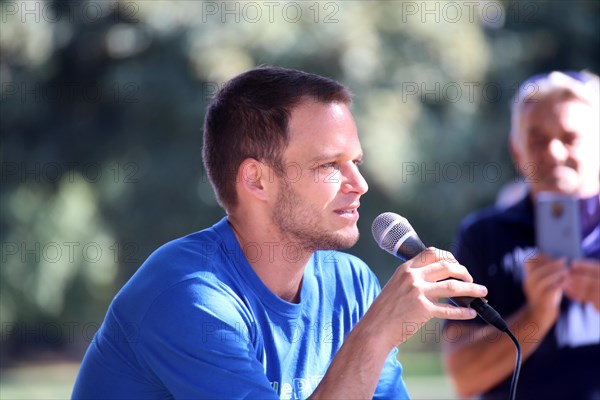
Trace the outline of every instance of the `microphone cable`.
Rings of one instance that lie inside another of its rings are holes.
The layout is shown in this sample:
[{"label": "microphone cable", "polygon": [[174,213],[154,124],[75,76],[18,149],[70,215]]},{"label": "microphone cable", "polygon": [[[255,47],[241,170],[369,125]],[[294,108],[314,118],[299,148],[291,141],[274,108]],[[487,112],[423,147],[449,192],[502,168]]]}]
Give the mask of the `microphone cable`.
[{"label": "microphone cable", "polygon": [[[480,299],[476,298],[469,303],[468,306],[474,309],[483,320],[490,325],[503,332],[509,337],[514,344],[516,349],[516,359],[510,386],[509,399],[514,400],[516,399],[516,390],[517,388],[522,360],[522,353],[520,344],[518,340],[510,330],[508,325],[501,317],[498,312],[491,307],[488,303]],[[450,298],[449,300],[456,305],[468,305],[461,298]]]},{"label": "microphone cable", "polygon": [[468,304],[461,299],[463,298],[449,298],[450,301],[456,305],[468,306],[474,309],[482,320],[504,333],[509,337],[514,344],[516,349],[516,358],[510,386],[509,399],[514,400],[516,399],[516,393],[520,372],[522,360],[522,353],[520,344],[509,328],[507,323],[502,319],[498,312],[491,307],[488,303],[478,298],[474,299]]},{"label": "microphone cable", "polygon": [[509,328],[507,323],[502,319],[498,312],[491,307],[488,303],[478,298],[475,299],[467,303],[461,298],[449,298],[450,301],[456,305],[468,306],[474,309],[480,317],[488,324],[493,326],[508,336],[514,344],[516,349],[516,354],[515,367],[513,371],[510,387],[509,398],[511,400],[516,400],[516,393],[520,372],[522,360],[522,353],[520,344]]},{"label": "microphone cable", "polygon": [[508,328],[505,332],[510,338],[513,342],[516,348],[516,356],[515,367],[513,372],[510,386],[510,390],[509,399],[514,400],[516,399],[516,391],[518,383],[520,372],[522,357],[521,351],[521,347],[517,339],[511,331]]}]

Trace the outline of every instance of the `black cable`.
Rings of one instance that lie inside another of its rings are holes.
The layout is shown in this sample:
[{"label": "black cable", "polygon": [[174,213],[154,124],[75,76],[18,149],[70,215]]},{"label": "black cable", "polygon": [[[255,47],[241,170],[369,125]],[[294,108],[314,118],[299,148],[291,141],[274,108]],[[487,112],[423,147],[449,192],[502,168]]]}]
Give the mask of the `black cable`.
[{"label": "black cable", "polygon": [[512,332],[508,329],[506,329],[505,332],[511,339],[515,345],[516,349],[516,355],[515,368],[513,372],[510,388],[510,393],[509,398],[512,400],[516,400],[516,391],[519,378],[520,371],[521,365],[521,348],[519,343],[517,339]]},{"label": "black cable", "polygon": [[516,391],[520,372],[521,362],[521,348],[517,339],[510,330],[507,323],[502,319],[498,312],[491,307],[487,302],[479,298],[476,298],[471,301],[470,305],[478,314],[481,318],[489,324],[495,327],[509,336],[515,345],[516,349],[516,360],[511,383],[509,399],[514,400],[516,399]]}]

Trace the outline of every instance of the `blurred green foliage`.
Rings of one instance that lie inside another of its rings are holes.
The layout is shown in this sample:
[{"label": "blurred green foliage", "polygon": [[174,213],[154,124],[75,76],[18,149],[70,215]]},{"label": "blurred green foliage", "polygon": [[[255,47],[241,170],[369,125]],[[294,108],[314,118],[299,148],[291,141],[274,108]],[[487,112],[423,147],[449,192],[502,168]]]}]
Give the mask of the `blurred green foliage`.
[{"label": "blurred green foliage", "polygon": [[[508,129],[508,106],[518,84],[531,74],[554,69],[598,69],[600,3],[596,1],[486,1],[474,2],[416,1],[181,2],[121,1],[47,2],[1,1],[0,47],[1,121],[1,219],[0,322],[2,326],[1,351],[5,363],[46,347],[66,349],[79,356],[97,329],[112,297],[154,249],[165,242],[216,222],[224,213],[216,203],[201,163],[202,120],[209,97],[224,81],[245,70],[264,63],[300,69],[333,77],[348,85],[355,94],[354,112],[365,152],[364,173],[371,187],[361,206],[361,240],[351,251],[367,261],[385,284],[398,262],[377,248],[370,236],[370,223],[379,212],[394,211],[407,217],[426,243],[449,249],[458,223],[471,210],[492,203],[500,187],[517,179],[505,145]],[[438,346],[435,340],[416,338],[415,349]]]}]

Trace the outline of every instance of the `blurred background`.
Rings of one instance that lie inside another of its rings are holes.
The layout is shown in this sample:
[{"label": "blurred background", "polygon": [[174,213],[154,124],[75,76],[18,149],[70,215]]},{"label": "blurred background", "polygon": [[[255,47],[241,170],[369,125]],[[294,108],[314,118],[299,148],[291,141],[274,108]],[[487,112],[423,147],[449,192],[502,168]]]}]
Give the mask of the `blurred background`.
[{"label": "blurred background", "polygon": [[[223,216],[202,167],[201,154],[203,112],[212,94],[228,79],[245,70],[263,64],[296,68],[332,77],[348,85],[355,94],[354,112],[365,153],[364,174],[371,187],[361,203],[361,241],[350,251],[367,261],[384,285],[399,262],[377,248],[370,234],[370,222],[381,212],[394,211],[408,218],[425,243],[450,250],[459,221],[476,208],[494,204],[500,189],[520,182],[508,155],[509,104],[519,84],[530,75],[556,69],[587,69],[599,73],[600,3],[594,0],[554,1],[186,1],[99,0],[78,2],[28,1],[0,1],[1,167],[0,398],[68,398],[82,355],[92,339],[113,296],[152,251],[165,242],[213,224]],[[453,398],[452,388],[444,375],[440,357],[441,321],[433,321],[400,348],[399,359],[404,363],[409,390],[415,398]]]}]

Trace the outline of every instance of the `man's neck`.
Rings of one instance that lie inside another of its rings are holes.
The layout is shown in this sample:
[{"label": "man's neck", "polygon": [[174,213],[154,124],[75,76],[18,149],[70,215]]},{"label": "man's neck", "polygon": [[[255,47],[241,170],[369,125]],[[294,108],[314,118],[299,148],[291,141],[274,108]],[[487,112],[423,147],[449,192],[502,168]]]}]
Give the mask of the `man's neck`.
[{"label": "man's neck", "polygon": [[305,267],[314,253],[299,247],[298,243],[282,236],[274,226],[253,224],[252,218],[237,219],[235,215],[228,215],[228,221],[248,262],[264,284],[277,296],[286,301],[294,303],[299,303]]}]

